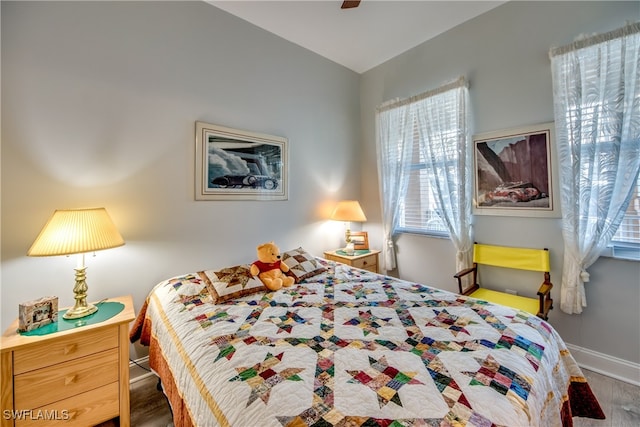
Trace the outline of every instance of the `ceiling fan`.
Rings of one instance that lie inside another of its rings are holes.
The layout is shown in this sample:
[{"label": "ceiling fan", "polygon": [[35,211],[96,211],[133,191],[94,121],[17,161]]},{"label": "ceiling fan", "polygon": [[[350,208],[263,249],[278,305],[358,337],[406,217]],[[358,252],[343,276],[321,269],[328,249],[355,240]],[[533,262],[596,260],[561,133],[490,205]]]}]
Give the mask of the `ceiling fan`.
[{"label": "ceiling fan", "polygon": [[359,0],[357,1],[343,1],[342,6],[341,4],[341,9],[346,9],[355,8],[359,6],[360,2]]}]

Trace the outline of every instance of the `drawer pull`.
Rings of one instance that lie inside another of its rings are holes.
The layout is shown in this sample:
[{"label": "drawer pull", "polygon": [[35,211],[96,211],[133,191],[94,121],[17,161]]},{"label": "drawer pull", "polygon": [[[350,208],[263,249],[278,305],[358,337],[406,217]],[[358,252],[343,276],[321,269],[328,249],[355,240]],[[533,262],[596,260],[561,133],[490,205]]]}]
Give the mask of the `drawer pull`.
[{"label": "drawer pull", "polygon": [[365,266],[368,264],[367,261],[364,261],[363,264]]},{"label": "drawer pull", "polygon": [[64,355],[68,355],[76,351],[77,349],[77,344],[74,343],[72,344],[65,346],[63,351]]},{"label": "drawer pull", "polygon": [[77,380],[77,375],[73,375],[65,377],[65,385],[68,385],[76,382]]}]

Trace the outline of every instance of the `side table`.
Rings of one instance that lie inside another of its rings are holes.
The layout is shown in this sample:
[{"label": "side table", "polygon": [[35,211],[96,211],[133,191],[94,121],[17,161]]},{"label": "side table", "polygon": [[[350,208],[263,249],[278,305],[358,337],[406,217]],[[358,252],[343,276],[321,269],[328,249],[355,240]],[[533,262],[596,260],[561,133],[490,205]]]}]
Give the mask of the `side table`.
[{"label": "side table", "polygon": [[25,335],[17,332],[18,320],[14,321],[1,337],[0,346],[1,377],[0,405],[3,410],[0,419],[0,426],[83,426],[94,425],[119,416],[120,426],[130,427],[129,372],[129,324],[135,317],[131,295],[106,300],[123,305],[122,309],[107,319],[93,323],[89,320],[77,319],[78,327],[40,335]]},{"label": "side table", "polygon": [[378,274],[378,264],[379,266],[378,258],[380,251],[378,250],[357,250],[353,256],[348,255],[338,248],[337,250],[325,251],[323,256],[327,259],[358,268],[364,269]]}]

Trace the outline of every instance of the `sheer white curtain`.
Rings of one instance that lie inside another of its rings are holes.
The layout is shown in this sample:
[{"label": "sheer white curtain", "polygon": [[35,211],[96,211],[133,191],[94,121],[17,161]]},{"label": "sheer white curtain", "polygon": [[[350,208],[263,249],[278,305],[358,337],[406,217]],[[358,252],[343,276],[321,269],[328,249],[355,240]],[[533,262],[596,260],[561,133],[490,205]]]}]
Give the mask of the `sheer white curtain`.
[{"label": "sheer white curtain", "polygon": [[586,304],[584,283],[590,279],[587,270],[610,242],[624,216],[640,169],[640,22],[612,32],[578,41],[568,46],[552,49],[550,53],[553,79],[556,140],[560,168],[560,193],[562,208],[562,226],[565,245],[561,297],[561,309],[568,314],[581,313]]},{"label": "sheer white curtain", "polygon": [[468,88],[464,79],[462,78],[451,84],[440,88],[414,105],[419,134],[420,147],[430,172],[430,180],[437,207],[448,230],[451,239],[457,251],[456,271],[460,271],[470,266],[472,261],[471,212],[472,178],[470,137],[467,124],[468,110]]},{"label": "sheer white curtain", "polygon": [[396,259],[394,237],[397,231],[400,213],[398,207],[407,190],[408,182],[408,176],[405,172],[410,165],[411,153],[408,135],[412,132],[410,119],[409,105],[403,105],[398,108],[386,109],[383,104],[376,113],[376,133],[378,168],[380,180],[380,196],[382,207],[383,249],[381,253],[381,270],[388,271],[396,268]]},{"label": "sheer white curtain", "polygon": [[380,179],[380,196],[382,203],[383,228],[385,243],[382,264],[387,271],[396,267],[394,238],[398,231],[402,205],[407,192],[410,173],[413,161],[412,154],[415,143],[421,150],[431,177],[431,190],[435,197],[440,215],[446,225],[457,252],[457,262],[458,271],[470,266],[472,245],[470,221],[471,217],[471,149],[467,127],[468,89],[464,78],[412,98],[387,103],[378,108],[376,114],[378,167]]}]

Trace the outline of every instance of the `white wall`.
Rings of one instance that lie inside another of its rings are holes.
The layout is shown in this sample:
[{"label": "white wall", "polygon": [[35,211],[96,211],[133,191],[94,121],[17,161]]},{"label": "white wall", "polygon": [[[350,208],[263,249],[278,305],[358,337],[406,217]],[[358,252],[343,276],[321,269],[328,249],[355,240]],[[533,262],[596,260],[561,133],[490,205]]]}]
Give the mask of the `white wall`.
[{"label": "white wall", "polygon": [[[325,220],[336,199],[358,196],[359,184],[357,142],[359,138],[358,74],[279,38],[203,2],[2,2],[2,243],[1,302],[3,331],[16,316],[18,303],[47,295],[58,295],[61,306],[71,305],[75,260],[63,257],[29,258],[25,253],[54,209],[105,206],[124,237],[127,245],[86,258],[90,300],[132,293],[138,310],[151,287],[161,280],[177,274],[254,261],[256,244],[274,239],[284,251],[301,245],[316,254],[339,245],[343,235],[342,225]],[[268,202],[194,201],[194,137],[196,120],[289,138],[289,200]]]},{"label": "white wall", "polygon": [[[515,2],[499,7],[360,76],[201,2],[2,2],[1,265],[1,323],[3,331],[16,316],[18,303],[46,295],[59,295],[61,305],[71,305],[74,260],[62,257],[30,258],[24,255],[54,208],[106,206],[128,244],[87,259],[91,300],[132,293],[137,309],[154,283],[176,274],[253,260],[256,244],[274,238],[283,249],[302,244],[315,254],[340,245],[343,228],[325,220],[335,199],[359,196],[369,219],[365,226],[372,245],[380,247],[380,221],[373,125],[375,107],[385,100],[417,94],[463,74],[469,79],[477,133],[553,120],[549,47],[569,43],[579,34],[611,30],[640,15],[636,2]],[[194,129],[197,120],[289,138],[290,192],[287,202],[195,202],[193,197]],[[640,263],[601,258],[590,270],[592,280],[587,285],[588,306],[582,315],[570,316],[553,309],[551,321],[569,343],[640,364]],[[562,254],[559,220],[475,216],[475,237],[482,241],[551,247],[555,299],[559,300]],[[449,241],[405,234],[398,239],[399,271],[401,277],[454,290],[454,251]]]},{"label": "white wall", "polygon": [[[376,106],[387,100],[412,96],[434,88],[463,74],[470,82],[470,94],[476,133],[480,133],[553,121],[553,103],[549,48],[571,43],[578,35],[609,31],[624,25],[627,20],[640,20],[640,9],[637,2],[518,2],[503,5],[457,27],[363,74],[361,84],[362,145],[365,162],[362,169],[364,207],[370,219],[378,221],[378,225],[367,223],[367,228],[380,230],[379,196],[376,189],[377,177],[375,156],[374,113]],[[549,319],[566,341],[574,345],[637,364],[640,360],[640,263],[602,258],[590,268],[591,280],[586,286],[588,305],[582,315],[567,315],[560,311],[560,285],[562,268],[563,244],[560,219],[474,216],[474,232],[476,241],[515,246],[549,247],[552,254],[552,278],[556,286],[552,292],[556,303]],[[455,252],[450,241],[406,234],[398,237],[398,274],[404,278],[451,290],[457,289],[453,275],[455,271]],[[506,276],[510,288],[525,290],[513,276]],[[374,244],[380,245],[381,237],[379,233],[369,237]],[[530,285],[534,294],[538,283],[533,281]]]}]

